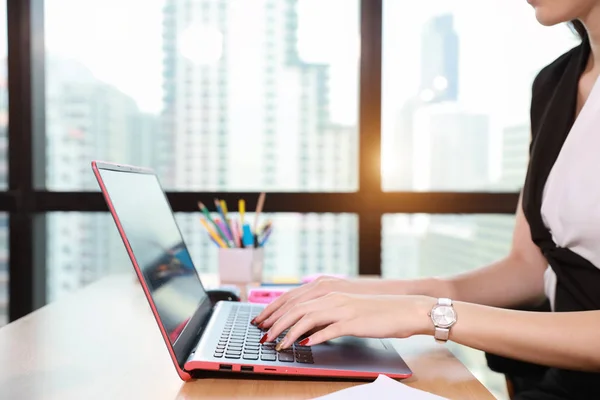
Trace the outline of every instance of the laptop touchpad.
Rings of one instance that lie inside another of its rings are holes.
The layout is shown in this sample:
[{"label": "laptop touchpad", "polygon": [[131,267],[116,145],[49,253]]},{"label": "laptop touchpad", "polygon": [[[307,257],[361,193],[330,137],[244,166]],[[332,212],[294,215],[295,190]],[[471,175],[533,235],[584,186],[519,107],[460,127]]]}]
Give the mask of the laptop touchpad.
[{"label": "laptop touchpad", "polygon": [[346,336],[327,341],[324,345],[328,344],[343,347],[354,347],[368,348],[372,350],[385,350],[386,348],[383,341],[380,339],[365,338],[361,338]]}]

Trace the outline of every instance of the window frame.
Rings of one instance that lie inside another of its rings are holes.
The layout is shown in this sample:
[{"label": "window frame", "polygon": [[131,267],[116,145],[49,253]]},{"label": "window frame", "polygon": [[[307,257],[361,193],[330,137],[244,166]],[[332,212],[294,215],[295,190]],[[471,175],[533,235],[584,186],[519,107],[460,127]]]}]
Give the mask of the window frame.
[{"label": "window frame", "polygon": [[[9,212],[9,321],[13,321],[46,304],[46,213],[56,211],[81,212],[108,212],[102,193],[77,191],[69,192],[48,191],[45,187],[46,164],[45,95],[44,0],[7,0],[7,11],[9,116],[8,137],[8,190],[0,191],[0,212]],[[520,193],[474,192],[384,192],[381,187],[381,89],[382,67],[382,0],[360,0],[361,55],[359,80],[359,96],[358,191],[349,193],[293,192],[270,193],[264,212],[330,213],[356,213],[359,221],[359,275],[377,275],[381,274],[382,216],[388,213],[477,214],[513,214]],[[211,202],[216,193],[169,191],[167,195],[174,212],[196,212],[197,201]],[[217,194],[229,203],[234,203],[240,197],[248,199],[247,209],[255,208],[256,193],[241,193],[227,192]]]}]

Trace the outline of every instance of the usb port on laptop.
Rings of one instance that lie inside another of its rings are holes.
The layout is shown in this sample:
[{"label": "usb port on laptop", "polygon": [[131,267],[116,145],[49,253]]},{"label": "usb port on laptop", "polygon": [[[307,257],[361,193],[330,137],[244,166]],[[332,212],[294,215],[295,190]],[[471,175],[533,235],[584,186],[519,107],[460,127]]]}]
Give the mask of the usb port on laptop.
[{"label": "usb port on laptop", "polygon": [[252,372],[254,371],[254,367],[252,366],[241,366],[241,371],[244,372]]},{"label": "usb port on laptop", "polygon": [[220,364],[219,366],[219,370],[223,370],[230,371],[232,370],[232,365],[230,365]]}]

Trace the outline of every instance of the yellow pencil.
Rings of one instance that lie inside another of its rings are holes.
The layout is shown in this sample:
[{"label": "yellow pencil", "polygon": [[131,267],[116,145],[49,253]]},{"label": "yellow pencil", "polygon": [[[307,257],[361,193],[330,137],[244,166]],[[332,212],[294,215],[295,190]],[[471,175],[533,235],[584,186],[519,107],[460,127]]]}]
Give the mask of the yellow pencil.
[{"label": "yellow pencil", "polygon": [[244,223],[245,205],[245,201],[244,199],[240,199],[238,202],[238,208],[240,216],[240,226],[243,227]]},{"label": "yellow pencil", "polygon": [[228,211],[226,202],[224,200],[220,200],[220,204],[222,209],[225,216],[226,218],[227,216]]},{"label": "yellow pencil", "polygon": [[212,228],[206,221],[204,218],[200,218],[200,221],[210,235],[221,248],[227,248],[227,246],[223,241],[221,238]]}]

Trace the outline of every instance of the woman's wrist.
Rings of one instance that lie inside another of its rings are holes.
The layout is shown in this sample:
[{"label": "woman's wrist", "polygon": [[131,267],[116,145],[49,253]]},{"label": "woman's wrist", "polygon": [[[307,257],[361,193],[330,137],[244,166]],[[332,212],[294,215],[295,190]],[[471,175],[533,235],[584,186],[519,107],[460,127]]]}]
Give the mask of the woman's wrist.
[{"label": "woman's wrist", "polygon": [[414,331],[413,335],[434,335],[434,326],[429,315],[430,312],[437,302],[437,298],[421,295],[417,295],[413,296],[408,296],[411,306],[412,312]]}]

